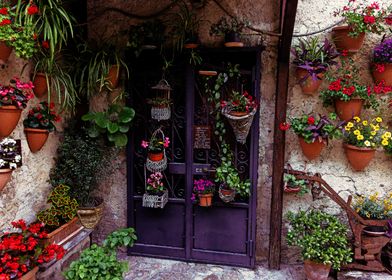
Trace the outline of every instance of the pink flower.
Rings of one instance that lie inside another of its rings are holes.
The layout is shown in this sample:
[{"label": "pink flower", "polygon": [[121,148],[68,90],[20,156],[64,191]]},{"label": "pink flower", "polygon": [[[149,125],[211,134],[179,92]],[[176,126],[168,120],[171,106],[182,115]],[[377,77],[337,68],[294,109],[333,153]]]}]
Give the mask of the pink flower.
[{"label": "pink flower", "polygon": [[143,148],[147,148],[149,145],[149,143],[148,142],[143,140],[141,143],[141,145]]},{"label": "pink flower", "polygon": [[165,137],[164,142],[163,144],[164,148],[168,148],[170,143],[170,141],[168,137]]}]

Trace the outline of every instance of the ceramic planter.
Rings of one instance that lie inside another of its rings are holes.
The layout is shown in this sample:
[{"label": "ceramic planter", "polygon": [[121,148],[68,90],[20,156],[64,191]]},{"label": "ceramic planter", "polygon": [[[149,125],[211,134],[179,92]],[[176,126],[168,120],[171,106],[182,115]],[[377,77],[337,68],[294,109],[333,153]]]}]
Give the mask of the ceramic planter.
[{"label": "ceramic planter", "polygon": [[299,143],[301,147],[303,153],[307,159],[311,160],[315,159],[320,156],[321,152],[325,145],[325,143],[323,142],[315,141],[312,143],[306,143],[303,137],[299,137]]},{"label": "ceramic planter", "polygon": [[44,73],[37,73],[35,76],[33,81],[34,87],[33,91],[34,91],[35,96],[39,98],[44,96],[48,91],[47,80],[46,74]]},{"label": "ceramic planter", "polygon": [[323,264],[315,262],[311,260],[305,260],[304,263],[304,269],[306,277],[307,280],[327,280],[331,267],[331,265]]},{"label": "ceramic planter", "polygon": [[120,66],[118,65],[112,65],[109,70],[108,76],[107,79],[109,81],[110,85],[109,87],[113,89],[116,88],[117,88],[119,81],[119,76]]},{"label": "ceramic planter", "polygon": [[148,158],[152,161],[156,162],[162,160],[164,156],[164,153],[162,152],[155,153],[151,152],[148,153]]},{"label": "ceramic planter", "polygon": [[21,280],[36,280],[36,275],[38,271],[39,267],[38,266],[32,269],[32,270],[25,274],[19,279]]},{"label": "ceramic planter", "polygon": [[8,59],[12,51],[12,47],[8,46],[4,41],[0,41],[0,60],[4,61],[2,62],[7,62]]},{"label": "ceramic planter", "polygon": [[3,190],[6,185],[10,180],[12,175],[12,169],[0,169],[0,193]]},{"label": "ceramic planter", "polygon": [[77,214],[79,218],[82,225],[86,228],[90,229],[95,228],[102,218],[104,205],[102,203],[95,207],[81,207],[77,210]]},{"label": "ceramic planter", "polygon": [[363,104],[363,100],[361,99],[352,99],[348,101],[343,101],[339,99],[335,100],[335,109],[336,113],[342,121],[350,121],[353,117],[358,116],[360,116]]},{"label": "ceramic planter", "polygon": [[241,35],[235,32],[230,32],[226,34],[225,35],[225,44],[224,42],[225,47],[243,47],[244,45],[243,41],[242,43],[240,37],[240,36]]},{"label": "ceramic planter", "polygon": [[346,153],[346,156],[353,169],[357,171],[361,171],[365,169],[369,164],[373,158],[375,154],[375,149],[370,148],[358,147],[352,145],[346,144],[344,144],[344,148]]},{"label": "ceramic planter", "polygon": [[365,33],[361,33],[356,37],[352,37],[348,35],[352,29],[348,26],[340,26],[332,29],[332,38],[335,44],[338,51],[348,50],[349,54],[350,54],[358,52],[362,46],[365,38]]},{"label": "ceramic planter", "polygon": [[17,108],[16,106],[1,106],[0,109],[0,139],[9,136],[18,124],[21,114],[22,110]]},{"label": "ceramic planter", "polygon": [[308,75],[308,71],[304,69],[298,68],[296,70],[296,76],[299,83],[304,94],[311,95],[316,92],[317,92],[319,88],[322,83],[322,79],[323,75],[322,73],[318,74],[318,77],[321,79],[314,80],[310,74],[304,81],[303,79]]},{"label": "ceramic planter", "polygon": [[41,245],[48,245],[54,243],[58,244],[62,244],[63,243],[74,235],[74,233],[78,232],[82,227],[78,218],[79,217],[76,217],[72,219],[72,220],[53,231],[49,233],[48,234],[46,238],[42,238],[41,240],[43,244]]},{"label": "ceramic planter", "polygon": [[384,82],[384,85],[387,86],[392,86],[392,63],[382,63],[384,64],[379,64],[382,65],[384,67],[384,71],[382,72],[377,71],[376,68],[377,67],[373,67],[372,73],[375,83],[378,84],[382,82]]},{"label": "ceramic planter", "polygon": [[32,153],[36,153],[37,152],[43,147],[46,142],[49,135],[49,131],[45,129],[25,128],[24,130],[29,147]]},{"label": "ceramic planter", "polygon": [[198,195],[199,201],[199,206],[206,207],[207,207],[211,206],[212,202],[212,200],[213,194],[211,193],[207,194],[200,194]]},{"label": "ceramic planter", "polygon": [[187,39],[185,40],[184,47],[186,49],[194,49],[198,47],[199,45],[199,38],[197,34],[193,35],[189,35]]}]

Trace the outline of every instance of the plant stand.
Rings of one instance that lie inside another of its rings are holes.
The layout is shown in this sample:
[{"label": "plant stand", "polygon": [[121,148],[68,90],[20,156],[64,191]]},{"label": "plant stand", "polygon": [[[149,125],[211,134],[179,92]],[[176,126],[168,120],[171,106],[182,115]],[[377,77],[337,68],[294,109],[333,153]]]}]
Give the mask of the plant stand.
[{"label": "plant stand", "polygon": [[152,208],[159,208],[163,209],[166,204],[168,201],[168,190],[166,189],[162,195],[154,195],[146,194],[148,193],[143,194],[142,205],[143,207]]}]

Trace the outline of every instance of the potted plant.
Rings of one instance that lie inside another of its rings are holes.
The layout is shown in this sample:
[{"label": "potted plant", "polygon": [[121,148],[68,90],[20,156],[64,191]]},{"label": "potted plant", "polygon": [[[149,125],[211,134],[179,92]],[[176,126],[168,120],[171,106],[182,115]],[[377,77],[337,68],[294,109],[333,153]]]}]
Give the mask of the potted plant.
[{"label": "potted plant", "polygon": [[65,279],[70,280],[85,280],[88,274],[88,279],[99,279],[106,275],[112,279],[124,279],[124,273],[128,271],[128,261],[119,261],[117,253],[118,248],[123,247],[132,247],[137,239],[134,228],[129,228],[127,229],[122,229],[112,232],[104,241],[102,246],[94,244],[89,248],[84,250],[81,254],[79,258],[71,263],[69,268],[64,273]]},{"label": "potted plant", "polygon": [[242,93],[232,90],[228,100],[222,100],[220,103],[222,110],[223,115],[227,118],[229,122],[232,127],[236,137],[237,142],[245,144],[252,122],[258,106],[258,104],[254,97],[252,96],[246,91]]},{"label": "potted plant", "polygon": [[11,179],[12,171],[22,164],[21,150],[20,145],[14,139],[8,138],[4,138],[0,140],[0,192]]},{"label": "potted plant", "polygon": [[78,204],[75,198],[71,198],[69,195],[70,187],[65,185],[60,185],[55,187],[48,197],[47,202],[52,205],[48,208],[39,212],[37,216],[38,221],[44,224],[44,228],[48,235],[43,238],[45,244],[55,243],[59,244],[65,241],[75,232],[80,229],[80,224],[77,215]]},{"label": "potted plant", "polygon": [[53,102],[49,104],[45,101],[34,107],[29,111],[29,112],[26,118],[23,122],[24,126],[24,129],[29,147],[32,153],[38,152],[43,146],[46,142],[50,132],[57,130],[53,122],[58,122],[62,119],[57,114],[54,109],[55,106]]},{"label": "potted plant", "polygon": [[0,124],[0,138],[6,137],[10,135],[15,128],[19,121],[21,114],[22,110],[27,107],[27,102],[34,97],[32,91],[33,85],[30,81],[26,83],[21,81],[17,78],[10,80],[10,84],[8,86],[0,85],[0,119],[2,120]]},{"label": "potted plant", "polygon": [[142,147],[148,150],[148,157],[151,161],[156,162],[161,161],[164,157],[164,150],[169,147],[170,141],[169,137],[165,137],[162,139],[161,137],[157,137],[157,135],[153,135],[150,139],[150,141],[147,141],[143,140],[141,144]]},{"label": "potted plant", "polygon": [[392,135],[390,131],[385,131],[382,136],[381,144],[386,154],[390,156],[391,154],[392,156],[392,146],[391,135]]},{"label": "potted plant", "polygon": [[366,33],[373,33],[380,34],[385,31],[384,22],[385,24],[385,17],[390,14],[391,6],[386,9],[381,9],[377,1],[367,6],[367,5],[350,0],[345,6],[334,13],[334,16],[340,16],[344,18],[345,26],[336,27],[332,29],[332,37],[335,44],[339,51],[347,50],[350,53],[358,52],[363,43]]},{"label": "potted plant", "polygon": [[164,34],[166,28],[164,24],[161,20],[154,20],[146,21],[139,25],[134,25],[130,27],[129,34],[129,38],[127,46],[135,50],[135,55],[138,56],[142,50],[148,50],[155,49],[162,46],[164,42],[165,38]]},{"label": "potted plant", "polygon": [[341,266],[352,261],[352,252],[347,237],[347,227],[343,224],[335,217],[329,214],[319,211],[312,211],[309,212],[301,211],[297,213],[289,212],[287,216],[290,226],[287,236],[287,241],[288,245],[297,246],[301,249],[301,253],[304,260],[304,267],[306,276],[308,280],[327,280],[330,268],[339,270]]},{"label": "potted plant", "polygon": [[354,65],[354,61],[350,58],[342,61],[342,66],[337,69],[337,70],[326,78],[330,81],[330,83],[327,89],[320,92],[320,98],[322,99],[324,107],[335,106],[335,110],[340,119],[345,121],[349,121],[355,116],[360,116],[361,111],[363,106],[367,108],[371,107],[376,110],[379,104],[378,103],[375,93],[381,93],[377,90],[373,91],[373,88],[361,84],[359,74],[359,69]]},{"label": "potted plant", "polygon": [[[71,197],[76,198],[79,205],[77,213],[82,225],[87,228],[94,228],[99,222],[103,213],[103,199],[94,195],[94,191],[103,175],[102,172],[109,155],[112,151],[103,145],[101,139],[90,138],[84,130],[79,129],[76,124],[70,124],[65,131],[64,138],[58,147],[55,165],[51,170],[50,175],[50,182],[54,187],[63,184],[71,187],[70,191]],[[74,151],[80,151],[77,153]]]},{"label": "potted plant", "polygon": [[217,23],[211,25],[210,31],[210,35],[224,36],[225,41],[224,45],[227,47],[242,47],[245,45],[241,41],[241,34],[244,28],[249,27],[249,22],[240,20],[234,17],[229,19],[225,17],[221,17]]},{"label": "potted plant", "polygon": [[326,37],[324,41],[321,45],[319,37],[310,37],[307,39],[300,39],[298,43],[291,49],[291,53],[293,54],[294,58],[292,63],[296,66],[296,75],[303,93],[307,94],[311,94],[317,91],[322,82],[323,76],[330,66],[338,64],[334,60],[340,55]]},{"label": "potted plant", "polygon": [[91,125],[90,125],[88,129],[88,133],[90,137],[95,138],[102,134],[106,134],[106,137],[109,142],[114,144],[117,147],[124,147],[128,143],[128,139],[127,135],[129,131],[131,123],[135,115],[134,109],[118,104],[111,104],[107,110],[103,112],[90,112],[82,116],[82,121],[89,121]]},{"label": "potted plant", "polygon": [[374,80],[377,84],[381,83],[386,86],[392,87],[392,39],[386,39],[376,46],[373,51],[373,57],[372,72]]},{"label": "potted plant", "polygon": [[388,131],[382,135],[382,118],[378,117],[372,120],[362,120],[358,117],[354,117],[353,120],[347,123],[344,130],[344,144],[343,144],[346,154],[346,156],[353,169],[357,171],[361,171],[365,169],[373,158],[377,147],[381,144],[385,146],[389,144],[390,133]]},{"label": "potted plant", "polygon": [[293,117],[289,118],[290,122],[288,128],[291,127],[294,133],[298,135],[299,143],[301,147],[303,154],[310,160],[316,159],[320,154],[325,145],[328,144],[329,139],[339,138],[343,135],[340,130],[344,122],[336,124],[334,122],[336,119],[336,114],[330,112],[329,116],[320,116],[316,119],[313,115],[309,115],[305,114],[300,117]]},{"label": "potted plant", "polygon": [[144,193],[143,198],[142,205],[143,207],[156,208],[164,208],[164,207],[168,201],[168,191],[164,185],[162,181],[164,175],[160,172],[154,172],[153,174],[152,172],[146,182],[146,193]]},{"label": "potted plant", "polygon": [[164,97],[157,97],[146,100],[148,101],[146,102],[151,105],[151,118],[159,121],[163,120],[167,120],[170,119],[171,115],[171,111],[170,106],[172,103],[171,99]]},{"label": "potted plant", "polygon": [[309,192],[308,185],[309,187],[309,183],[307,180],[301,179],[297,179],[295,175],[291,174],[284,174],[283,180],[284,182],[284,191],[287,193],[297,193],[301,196]]},{"label": "potted plant", "polygon": [[199,205],[203,207],[208,207],[212,205],[212,201],[213,195],[215,191],[215,184],[211,181],[207,179],[197,179],[199,180],[194,180],[192,197],[191,200],[194,201],[197,199],[199,200]]},{"label": "potted plant", "polygon": [[34,223],[29,225],[28,226],[24,220],[19,220],[11,223],[14,229],[12,232],[4,233],[0,238],[0,265],[0,279],[10,279],[35,280],[38,269],[38,265],[50,262],[55,259],[60,260],[65,255],[65,251],[62,246],[55,244],[47,244],[43,245],[39,243],[39,238],[45,236],[46,234],[41,223]]},{"label": "potted plant", "polygon": [[1,26],[0,31],[0,59],[4,62],[2,63],[6,63],[12,51],[12,44],[14,32],[12,21],[15,15],[14,12],[7,3],[3,2],[2,1],[2,5],[0,7],[0,22]]}]

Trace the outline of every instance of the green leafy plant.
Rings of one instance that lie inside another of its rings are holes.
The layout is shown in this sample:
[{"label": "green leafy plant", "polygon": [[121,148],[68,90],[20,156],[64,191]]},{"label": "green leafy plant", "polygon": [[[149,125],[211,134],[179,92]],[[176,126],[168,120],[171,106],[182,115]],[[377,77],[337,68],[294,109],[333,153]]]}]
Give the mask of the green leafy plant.
[{"label": "green leafy plant", "polygon": [[133,228],[128,228],[115,231],[108,236],[104,241],[102,246],[94,244],[89,248],[83,251],[79,259],[71,263],[69,269],[64,272],[64,275],[67,280],[83,280],[96,279],[119,280],[123,279],[123,274],[128,271],[128,263],[125,261],[118,261],[117,248],[125,246],[133,246],[135,241],[138,239]]},{"label": "green leafy plant", "polygon": [[34,107],[29,111],[29,112],[25,120],[23,121],[24,127],[31,128],[41,129],[45,129],[51,132],[57,129],[56,128],[53,122],[57,122],[61,120],[60,116],[57,115],[54,109],[54,103],[49,104],[45,101]]},{"label": "green leafy plant", "polygon": [[153,174],[152,172],[147,180],[147,188],[146,186],[147,193],[153,195],[153,194],[160,195],[166,190],[166,189],[163,182],[162,183],[163,175],[161,172],[154,172]]},{"label": "green leafy plant", "polygon": [[135,50],[136,57],[139,55],[143,48],[155,46],[156,47],[162,46],[165,39],[165,35],[164,37],[166,27],[162,21],[155,19],[157,20],[146,21],[139,25],[134,25],[130,27],[129,34],[129,38],[127,46]]},{"label": "green leafy plant", "polygon": [[343,225],[336,217],[320,211],[311,211],[309,212],[301,211],[296,214],[292,212],[287,213],[287,217],[290,223],[290,228],[287,235],[287,239],[288,245],[297,246],[302,250],[302,256],[304,260],[308,259],[320,263],[327,264],[331,264],[333,268],[339,270],[342,265],[352,261],[352,252],[347,237],[347,226]]},{"label": "green leafy plant", "polygon": [[292,188],[296,189],[298,188],[300,189],[298,193],[301,196],[307,193],[309,193],[309,187],[308,189],[309,183],[309,182],[303,179],[297,179],[295,175],[291,174],[284,174],[283,181],[284,179],[284,182],[288,188]]},{"label": "green leafy plant", "polygon": [[79,205],[75,198],[71,198],[69,194],[70,190],[70,187],[65,185],[60,185],[55,187],[48,197],[47,203],[51,203],[51,207],[45,210],[41,211],[37,214],[37,218],[40,222],[44,223],[47,228],[53,230],[70,221],[76,216],[77,209]]},{"label": "green leafy plant", "polygon": [[14,37],[14,29],[12,23],[12,21],[15,16],[15,12],[11,9],[9,4],[6,2],[4,0],[0,6],[0,25],[1,23],[0,32],[0,41],[5,42],[8,46],[12,46],[12,42]]},{"label": "green leafy plant", "polygon": [[113,143],[117,147],[121,147],[125,146],[128,142],[127,134],[130,128],[131,122],[135,115],[134,109],[118,104],[111,104],[107,111],[101,112],[90,112],[82,116],[82,121],[90,121],[91,125],[88,130],[89,137],[96,138],[102,134],[106,134],[108,140]]},{"label": "green leafy plant", "polygon": [[236,33],[240,34],[243,30],[245,27],[249,26],[249,22],[247,21],[242,21],[236,18],[231,18],[229,19],[225,17],[223,17],[216,23],[211,25],[210,32],[211,37],[212,35],[223,36],[230,33]]}]

